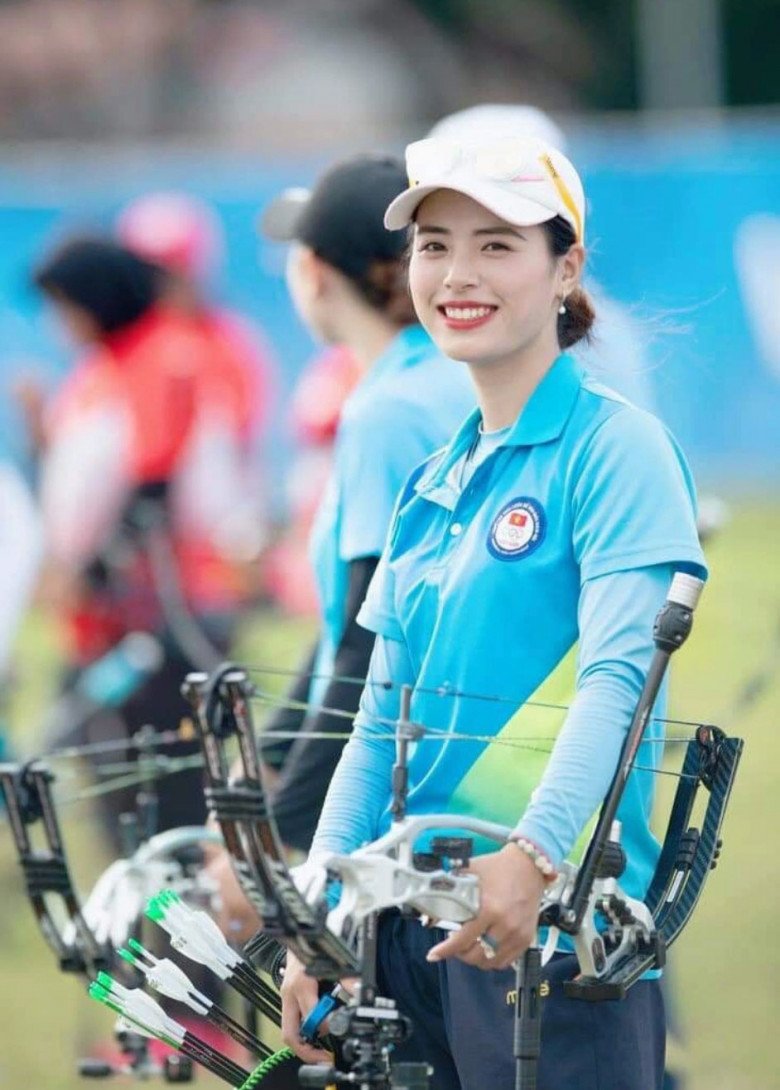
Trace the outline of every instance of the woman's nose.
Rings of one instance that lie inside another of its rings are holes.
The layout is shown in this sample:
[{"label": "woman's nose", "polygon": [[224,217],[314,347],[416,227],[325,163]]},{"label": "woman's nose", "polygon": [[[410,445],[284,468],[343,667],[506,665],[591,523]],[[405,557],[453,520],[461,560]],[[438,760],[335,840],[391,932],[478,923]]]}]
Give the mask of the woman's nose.
[{"label": "woman's nose", "polygon": [[466,259],[453,254],[450,259],[444,279],[444,286],[448,289],[454,291],[461,291],[466,288],[476,286],[479,281],[479,277],[472,263]]}]

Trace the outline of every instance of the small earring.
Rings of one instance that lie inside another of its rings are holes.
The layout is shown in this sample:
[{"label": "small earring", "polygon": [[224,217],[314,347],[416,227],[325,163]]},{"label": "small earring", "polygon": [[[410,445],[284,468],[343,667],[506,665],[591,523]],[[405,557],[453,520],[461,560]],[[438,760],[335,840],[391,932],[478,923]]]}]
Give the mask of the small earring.
[{"label": "small earring", "polygon": [[566,312],[565,300],[562,300],[560,305],[558,309],[558,314],[563,316]]}]

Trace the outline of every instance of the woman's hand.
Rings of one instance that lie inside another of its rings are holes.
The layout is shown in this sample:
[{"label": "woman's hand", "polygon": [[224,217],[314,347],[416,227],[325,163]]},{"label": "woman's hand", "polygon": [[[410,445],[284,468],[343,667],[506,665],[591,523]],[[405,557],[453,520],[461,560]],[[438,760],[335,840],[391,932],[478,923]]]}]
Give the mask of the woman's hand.
[{"label": "woman's hand", "polygon": [[[468,869],[480,878],[480,908],[476,917],[429,951],[426,960],[435,962],[450,957],[456,957],[468,964],[489,970],[506,969],[535,941],[538,924],[539,903],[544,886],[544,878],[531,859],[510,842],[497,852],[484,855],[472,860]],[[483,935],[488,941],[488,948],[494,945],[495,953],[491,959],[479,941]]]},{"label": "woman's hand", "polygon": [[318,982],[312,977],[307,975],[301,962],[288,950],[283,980],[281,988],[282,1006],[282,1035],[284,1043],[290,1048],[306,1063],[314,1064],[332,1061],[331,1054],[301,1041],[299,1032],[302,1021],[318,1002]]}]

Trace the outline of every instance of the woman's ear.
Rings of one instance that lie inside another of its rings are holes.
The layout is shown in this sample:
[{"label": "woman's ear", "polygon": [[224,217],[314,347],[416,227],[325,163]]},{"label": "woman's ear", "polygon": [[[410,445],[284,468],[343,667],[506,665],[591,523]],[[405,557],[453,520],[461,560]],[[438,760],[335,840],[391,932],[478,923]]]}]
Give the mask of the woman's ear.
[{"label": "woman's ear", "polygon": [[311,297],[316,299],[322,295],[326,287],[329,269],[326,263],[316,254],[314,250],[306,246],[299,247],[298,259],[300,274],[305,278]]},{"label": "woman's ear", "polygon": [[566,253],[559,258],[559,278],[560,290],[564,297],[569,295],[580,283],[585,261],[585,250],[581,244],[573,244]]},{"label": "woman's ear", "polygon": [[306,321],[310,321],[312,317],[312,307],[316,306],[325,293],[328,267],[311,248],[295,242],[290,248],[287,259],[286,274],[287,284],[295,305]]}]

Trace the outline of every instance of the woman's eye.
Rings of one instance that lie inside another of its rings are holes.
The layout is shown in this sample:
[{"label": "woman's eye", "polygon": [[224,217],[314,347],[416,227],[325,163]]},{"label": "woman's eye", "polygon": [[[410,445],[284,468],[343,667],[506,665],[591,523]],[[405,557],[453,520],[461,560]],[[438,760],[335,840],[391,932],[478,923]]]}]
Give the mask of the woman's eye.
[{"label": "woman's eye", "polygon": [[436,241],[428,241],[419,245],[419,252],[442,252],[444,249],[443,243]]},{"label": "woman's eye", "polygon": [[505,243],[497,241],[491,241],[486,244],[484,248],[485,250],[490,252],[499,251],[509,251],[510,247]]}]

